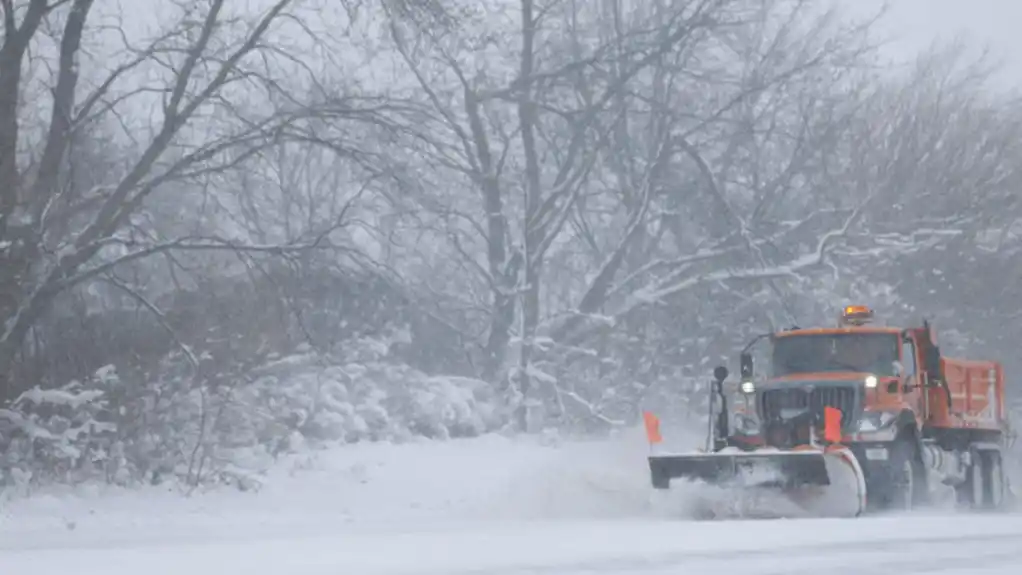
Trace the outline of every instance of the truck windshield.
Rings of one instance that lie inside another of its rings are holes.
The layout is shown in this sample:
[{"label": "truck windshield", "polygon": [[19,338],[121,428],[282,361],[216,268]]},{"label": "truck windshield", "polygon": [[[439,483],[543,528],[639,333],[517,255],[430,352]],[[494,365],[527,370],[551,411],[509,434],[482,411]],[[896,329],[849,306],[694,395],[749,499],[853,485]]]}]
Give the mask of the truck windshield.
[{"label": "truck windshield", "polygon": [[864,372],[882,376],[895,376],[894,362],[899,359],[899,340],[896,334],[880,333],[848,333],[830,334],[821,334],[791,335],[775,338],[772,347],[772,375],[776,377],[793,374],[829,372]]}]

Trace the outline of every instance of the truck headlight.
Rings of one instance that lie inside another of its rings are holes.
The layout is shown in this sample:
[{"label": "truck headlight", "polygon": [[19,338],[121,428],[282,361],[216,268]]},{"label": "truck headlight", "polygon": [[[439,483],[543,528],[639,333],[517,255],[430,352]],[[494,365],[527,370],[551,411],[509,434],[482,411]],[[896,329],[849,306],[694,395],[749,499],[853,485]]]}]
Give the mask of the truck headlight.
[{"label": "truck headlight", "polygon": [[741,391],[746,394],[751,394],[755,393],[755,384],[751,381],[743,381],[740,386]]},{"label": "truck headlight", "polygon": [[866,388],[872,389],[877,387],[878,381],[877,377],[873,375],[868,375],[865,379],[864,383]]}]

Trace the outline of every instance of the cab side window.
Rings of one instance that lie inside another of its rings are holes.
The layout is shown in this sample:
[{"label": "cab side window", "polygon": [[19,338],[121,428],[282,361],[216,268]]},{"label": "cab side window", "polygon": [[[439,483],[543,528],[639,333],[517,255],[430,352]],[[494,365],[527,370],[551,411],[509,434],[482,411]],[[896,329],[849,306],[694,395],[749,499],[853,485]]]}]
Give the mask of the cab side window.
[{"label": "cab side window", "polygon": [[912,376],[916,374],[916,361],[915,346],[913,340],[910,338],[905,338],[902,343],[902,357],[901,362],[906,376]]}]

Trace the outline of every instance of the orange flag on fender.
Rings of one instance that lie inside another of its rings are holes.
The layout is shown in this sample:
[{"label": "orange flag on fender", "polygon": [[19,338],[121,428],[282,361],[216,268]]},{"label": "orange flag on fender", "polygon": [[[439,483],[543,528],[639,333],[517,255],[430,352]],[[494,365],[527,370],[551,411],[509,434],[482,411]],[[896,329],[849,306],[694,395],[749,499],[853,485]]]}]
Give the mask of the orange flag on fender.
[{"label": "orange flag on fender", "polygon": [[652,412],[644,411],[643,416],[647,438],[650,444],[656,444],[662,442],[662,438],[659,427],[659,420]]},{"label": "orange flag on fender", "polygon": [[840,409],[827,406],[824,409],[824,441],[831,443],[840,443],[842,435],[841,432],[841,421],[842,413]]}]

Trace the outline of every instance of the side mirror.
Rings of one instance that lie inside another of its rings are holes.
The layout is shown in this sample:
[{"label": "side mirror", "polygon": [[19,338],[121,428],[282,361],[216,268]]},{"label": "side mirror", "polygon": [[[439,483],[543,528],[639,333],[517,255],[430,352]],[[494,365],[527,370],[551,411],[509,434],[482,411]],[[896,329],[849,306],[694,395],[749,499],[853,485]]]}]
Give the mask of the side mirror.
[{"label": "side mirror", "polygon": [[722,383],[729,375],[729,371],[726,366],[717,366],[714,370],[713,375],[715,379],[718,383]]},{"label": "side mirror", "polygon": [[752,354],[748,352],[742,352],[740,356],[740,373],[743,380],[751,379],[753,376],[753,361]]}]

